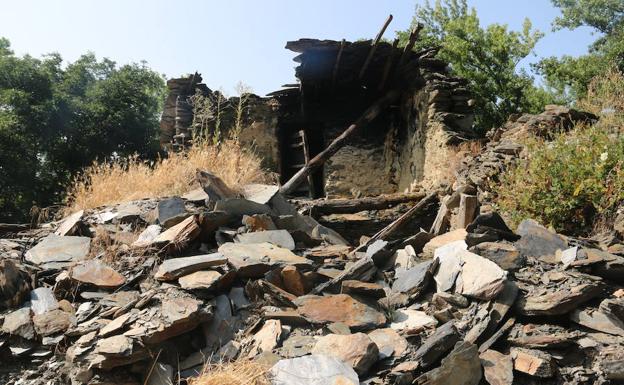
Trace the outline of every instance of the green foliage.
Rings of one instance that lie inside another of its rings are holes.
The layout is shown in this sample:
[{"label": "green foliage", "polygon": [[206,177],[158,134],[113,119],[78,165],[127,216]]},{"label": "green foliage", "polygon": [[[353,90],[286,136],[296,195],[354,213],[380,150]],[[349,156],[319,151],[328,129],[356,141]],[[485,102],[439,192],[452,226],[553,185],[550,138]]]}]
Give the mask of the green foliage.
[{"label": "green foliage", "polygon": [[499,206],[517,223],[524,218],[534,218],[551,225],[558,231],[578,233],[580,229],[591,230],[597,219],[608,219],[624,200],[624,104],[621,99],[624,92],[624,75],[613,70],[591,82],[589,97],[579,103],[595,112],[603,112],[600,121],[592,127],[577,127],[568,133],[560,133],[550,142],[533,138],[527,142],[528,158],[506,173],[497,189]]},{"label": "green foliage", "polygon": [[[518,70],[519,62],[529,56],[538,40],[544,35],[533,28],[530,22],[527,18],[521,31],[510,31],[506,25],[492,24],[484,28],[480,24],[475,8],[468,8],[466,0],[437,0],[433,6],[428,1],[422,6],[417,6],[413,24],[420,23],[424,26],[416,49],[433,46],[441,47],[438,57],[449,62],[454,73],[469,80],[471,90],[475,98],[476,126],[483,132],[504,123],[510,114],[520,112],[542,112],[544,104],[555,102],[550,93],[534,86],[532,77],[524,71]],[[402,44],[406,43],[409,32],[398,32]]]},{"label": "green foliage", "polygon": [[577,57],[566,55],[560,58],[550,57],[542,59],[535,67],[538,72],[544,76],[547,84],[555,90],[559,96],[571,102],[584,97],[587,92],[587,87],[591,79],[603,73],[613,64],[624,70],[624,2],[620,0],[551,0],[553,4],[561,9],[563,15],[557,18],[553,24],[555,30],[564,28],[573,29],[584,26],[592,28],[601,35],[592,45],[588,54]]},{"label": "green foliage", "polygon": [[141,156],[153,156],[158,149],[157,135],[159,114],[165,90],[163,78],[142,64],[131,64],[118,67],[114,62],[107,59],[98,61],[93,54],[87,54],[63,68],[61,55],[49,54],[38,60],[29,56],[18,57],[11,51],[8,40],[0,38],[0,220],[9,221],[24,220],[29,209],[33,204],[43,206],[59,202],[65,185],[71,180],[72,175],[98,158],[129,155],[137,153]]}]

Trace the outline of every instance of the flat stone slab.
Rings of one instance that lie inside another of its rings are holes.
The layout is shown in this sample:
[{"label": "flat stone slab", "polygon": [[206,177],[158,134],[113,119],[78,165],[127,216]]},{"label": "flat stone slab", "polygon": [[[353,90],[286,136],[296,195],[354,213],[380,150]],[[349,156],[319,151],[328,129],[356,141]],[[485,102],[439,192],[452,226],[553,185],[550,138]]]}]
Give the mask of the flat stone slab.
[{"label": "flat stone slab", "polygon": [[84,210],[80,210],[70,215],[63,220],[55,232],[55,234],[60,236],[73,235],[72,233],[76,230],[76,228],[79,224],[84,214]]},{"label": "flat stone slab", "polygon": [[70,273],[71,278],[79,282],[94,285],[103,288],[115,288],[123,285],[126,281],[125,277],[110,267],[104,264],[94,260],[91,260],[73,267]]},{"label": "flat stone slab", "polygon": [[240,216],[244,215],[265,214],[270,214],[272,210],[269,206],[242,198],[229,198],[220,200],[215,203],[214,211],[224,211],[231,215]]},{"label": "flat stone slab", "polygon": [[369,338],[377,345],[379,353],[379,359],[384,359],[392,356],[397,357],[402,357],[409,347],[408,341],[394,330],[390,328],[383,328],[374,330],[368,333]]},{"label": "flat stone slab", "polygon": [[158,219],[158,223],[165,228],[168,228],[177,224],[184,220],[184,219],[190,215],[185,208],[185,200],[176,196],[159,201],[156,208],[156,215]]},{"label": "flat stone slab", "polygon": [[360,385],[358,376],[352,367],[336,358],[325,355],[315,354],[296,358],[279,360],[271,369],[270,372],[272,378],[271,385]]},{"label": "flat stone slab", "polygon": [[75,262],[85,260],[89,252],[91,239],[87,237],[49,235],[27,252],[25,256],[26,260],[34,264],[49,268],[60,268],[69,266]]},{"label": "flat stone slab", "polygon": [[364,333],[346,334],[345,335],[335,334],[329,334],[324,336],[319,339],[312,350],[312,354],[322,354],[332,356],[337,358],[353,367],[356,372],[361,375],[366,373],[373,364],[377,361],[379,351],[377,345]]},{"label": "flat stone slab", "polygon": [[188,290],[207,290],[214,289],[217,284],[222,276],[222,274],[216,271],[199,271],[183,276],[178,279],[180,286],[181,287]]},{"label": "flat stone slab", "polygon": [[352,330],[369,330],[386,324],[386,317],[382,313],[367,305],[356,300],[350,296],[345,294],[337,294],[339,295],[317,296],[308,296],[300,297],[294,302],[298,307],[299,313],[314,323],[331,323],[340,322],[346,324]]},{"label": "flat stone slab", "polygon": [[279,186],[275,185],[253,184],[249,184],[244,186],[243,187],[243,194],[246,199],[260,204],[268,204],[275,195],[279,190]]},{"label": "flat stone slab", "polygon": [[522,255],[529,257],[534,257],[548,263],[558,263],[556,256],[557,250],[564,250],[568,248],[567,242],[566,238],[547,229],[534,220],[526,219],[520,223],[516,232],[522,237],[515,244]]},{"label": "flat stone slab", "polygon": [[239,234],[234,239],[236,243],[250,244],[267,242],[280,247],[290,250],[295,250],[295,241],[287,230],[269,230],[267,231],[261,231]]},{"label": "flat stone slab", "polygon": [[157,280],[164,281],[170,281],[182,276],[190,274],[198,271],[225,264],[228,260],[222,254],[218,253],[187,257],[166,259],[159,267],[158,270],[154,276]]},{"label": "flat stone slab", "polygon": [[274,266],[279,266],[294,265],[298,267],[305,267],[310,265],[311,261],[305,258],[295,255],[292,251],[265,242],[265,243],[248,244],[236,243],[226,243],[220,246],[218,250],[238,272],[238,275],[242,277],[260,277]]},{"label": "flat stone slab", "polygon": [[411,309],[402,309],[394,311],[393,321],[390,326],[391,329],[399,331],[413,332],[417,332],[421,331],[425,328],[430,328],[434,327],[439,323],[436,319],[428,315],[422,311]]},{"label": "flat stone slab", "polygon": [[409,295],[418,295],[424,290],[431,279],[432,264],[435,262],[431,260],[429,261],[422,262],[411,268],[407,269],[399,268],[396,272],[396,279],[392,286],[392,291],[400,293],[405,293]]}]

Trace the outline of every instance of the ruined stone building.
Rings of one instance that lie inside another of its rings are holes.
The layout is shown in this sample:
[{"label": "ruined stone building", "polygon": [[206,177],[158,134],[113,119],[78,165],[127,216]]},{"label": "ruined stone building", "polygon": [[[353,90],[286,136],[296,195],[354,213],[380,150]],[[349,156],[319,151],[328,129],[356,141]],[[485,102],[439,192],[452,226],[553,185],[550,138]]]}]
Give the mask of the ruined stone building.
[{"label": "ruined stone building", "polygon": [[[240,139],[246,146],[252,146],[263,157],[266,167],[279,174],[283,184],[310,159],[320,152],[352,123],[386,91],[392,88],[400,91],[400,98],[361,130],[301,186],[295,195],[316,197],[363,196],[404,191],[415,184],[430,185],[447,167],[454,145],[474,137],[472,104],[465,80],[450,76],[447,63],[435,58],[436,48],[417,52],[398,48],[396,44],[382,42],[375,46],[369,41],[345,42],[329,40],[302,39],[286,43],[286,48],[300,54],[295,57],[297,83],[289,85],[264,97],[249,95],[246,100]],[[168,80],[169,93],[161,123],[161,144],[170,149],[185,145],[193,135],[193,109],[188,98],[198,93],[219,104],[221,130],[232,127],[234,123],[238,98],[223,100],[218,91],[212,91],[203,83],[200,75],[196,73],[187,77]]]}]

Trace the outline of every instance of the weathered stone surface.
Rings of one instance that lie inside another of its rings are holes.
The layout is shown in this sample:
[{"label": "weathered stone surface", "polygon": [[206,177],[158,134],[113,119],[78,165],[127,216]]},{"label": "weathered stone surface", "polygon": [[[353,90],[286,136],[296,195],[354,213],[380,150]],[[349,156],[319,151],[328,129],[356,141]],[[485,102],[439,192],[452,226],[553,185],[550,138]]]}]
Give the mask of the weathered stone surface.
[{"label": "weathered stone surface", "polygon": [[64,219],[54,233],[59,236],[67,236],[76,235],[76,233],[80,231],[81,223],[84,214],[84,210],[80,210],[70,215]]},{"label": "weathered stone surface", "polygon": [[382,286],[375,283],[364,282],[356,280],[346,280],[342,282],[341,289],[342,293],[349,294],[361,295],[366,297],[377,298],[382,298],[386,296],[384,289]]},{"label": "weathered stone surface", "polygon": [[271,384],[274,385],[360,385],[359,379],[357,374],[349,365],[344,363],[336,358],[324,355],[311,355],[307,356],[281,360],[272,367],[270,373],[272,377]]},{"label": "weathered stone surface", "polygon": [[299,296],[306,294],[307,290],[306,283],[303,275],[299,272],[295,266],[290,265],[284,267],[280,273],[283,284],[286,291],[294,295]]},{"label": "weathered stone surface", "polygon": [[470,248],[470,251],[487,259],[497,264],[502,270],[514,271],[523,267],[526,262],[526,257],[519,254],[520,253],[514,245],[506,243],[492,242],[482,242]]},{"label": "weathered stone surface", "polygon": [[270,352],[278,346],[282,335],[282,326],[279,320],[270,319],[266,321],[261,329],[254,335],[249,355],[250,358],[255,356],[264,352]]},{"label": "weathered stone surface", "polygon": [[147,247],[151,245],[156,238],[160,235],[161,231],[161,226],[157,225],[150,225],[140,233],[138,239],[132,243],[132,247]]},{"label": "weathered stone surface", "polygon": [[291,358],[298,357],[310,354],[313,348],[316,343],[315,337],[306,335],[292,335],[283,342],[280,354],[281,355],[286,358]]},{"label": "weathered stone surface", "polygon": [[426,257],[433,257],[436,249],[440,247],[444,246],[452,242],[459,241],[465,241],[467,233],[464,228],[460,228],[435,237],[425,244],[423,248],[423,255]]},{"label": "weathered stone surface", "polygon": [[99,332],[99,335],[103,337],[113,334],[119,334],[118,332],[128,324],[130,320],[135,316],[131,313],[127,313],[116,318],[103,327]]},{"label": "weathered stone surface", "polygon": [[555,365],[552,357],[547,353],[537,350],[518,348],[512,348],[511,352],[511,356],[513,359],[514,365],[514,369],[532,376],[545,378],[552,377],[555,373]]},{"label": "weathered stone surface", "polygon": [[52,289],[47,287],[39,287],[39,288],[32,290],[30,294],[31,309],[33,314],[37,315],[46,313],[48,311],[54,310],[59,308],[59,304],[55,297]]},{"label": "weathered stone surface", "polygon": [[27,308],[21,308],[10,313],[5,316],[1,331],[8,334],[19,336],[26,339],[34,339],[35,335],[35,331],[31,317],[31,309],[26,307]]},{"label": "weathered stone surface", "polygon": [[279,190],[279,186],[275,185],[253,184],[249,184],[244,186],[243,187],[243,194],[245,198],[251,201],[261,204],[269,204],[272,198],[277,194]]},{"label": "weathered stone surface", "polygon": [[436,319],[428,315],[422,311],[411,309],[398,309],[394,313],[392,322],[389,327],[395,330],[406,332],[410,334],[422,331],[425,328],[430,328],[436,326],[438,322]]},{"label": "weathered stone surface", "polygon": [[360,380],[356,372],[349,366],[336,358],[324,355],[313,354],[309,356],[281,360],[272,367],[270,373],[272,377],[271,384],[274,385],[360,385]]},{"label": "weathered stone surface", "polygon": [[211,319],[212,315],[210,311],[210,307],[206,307],[202,301],[191,297],[183,297],[168,297],[162,300],[158,310],[158,316],[150,320],[154,327],[147,331],[143,339],[145,343],[151,344],[155,344],[185,333],[195,329],[198,325]]},{"label": "weathered stone surface", "polygon": [[182,247],[197,237],[201,231],[197,223],[196,216],[192,215],[158,235],[157,237],[153,239],[150,245],[171,244],[177,247]]},{"label": "weathered stone surface", "polygon": [[44,336],[49,336],[58,333],[65,332],[68,328],[76,323],[76,320],[74,316],[61,310],[53,310],[42,314],[33,316],[33,321],[37,334]]},{"label": "weathered stone surface", "polygon": [[91,260],[77,265],[72,268],[70,274],[71,278],[81,283],[94,285],[103,288],[115,288],[123,285],[126,281],[125,277],[106,265],[95,260]]},{"label": "weathered stone surface", "polygon": [[392,286],[392,291],[407,294],[416,297],[427,287],[431,279],[432,273],[436,268],[438,263],[437,260],[428,261],[422,262],[411,268],[406,270],[401,268],[396,270],[396,278]]},{"label": "weathered stone surface", "polygon": [[261,204],[242,198],[228,198],[216,202],[214,210],[226,212],[232,215],[237,216],[261,214],[271,214],[272,212],[271,208],[267,205]]},{"label": "weathered stone surface", "polygon": [[588,328],[610,334],[624,336],[624,320],[621,319],[611,314],[603,312],[598,309],[593,309],[589,308],[584,310],[578,309],[574,310],[570,315],[570,319],[575,322]]},{"label": "weathered stone surface", "polygon": [[[534,316],[541,315],[558,315],[565,314],[575,309],[581,304],[590,300],[600,295],[604,287],[601,279],[585,274],[573,272],[553,272],[542,275],[542,279],[549,279],[549,285],[536,286],[520,285],[521,293],[516,303],[518,309],[521,314]],[[517,274],[516,278],[521,280],[530,279]],[[535,275],[531,271],[527,271],[526,275]]]},{"label": "weathered stone surface", "polygon": [[332,356],[350,365],[360,375],[365,374],[373,364],[377,361],[379,352],[377,346],[366,334],[360,333],[346,335],[330,334],[320,338],[312,350],[312,354],[318,354]]},{"label": "weathered stone surface", "polygon": [[201,188],[197,188],[197,189],[192,190],[181,196],[182,199],[195,203],[205,202],[204,201],[209,198],[207,193]]},{"label": "weathered stone surface", "polygon": [[330,295],[321,297],[317,296],[306,296],[298,298],[295,303],[298,307],[298,311],[312,322],[318,323],[342,322],[354,330],[367,330],[386,324],[386,318],[382,313],[369,306],[362,303],[345,294],[339,294],[337,295]]},{"label": "weathered stone surface", "polygon": [[189,257],[166,259],[160,266],[154,276],[157,280],[166,281],[173,280],[181,276],[190,274],[197,271],[225,264],[227,260],[221,253],[213,253],[212,254],[208,254]]},{"label": "weathered stone surface", "polygon": [[491,385],[512,385],[513,381],[513,371],[514,365],[511,356],[505,355],[499,352],[492,350],[487,350],[480,354],[481,363],[483,367],[485,379]]},{"label": "weathered stone surface", "polygon": [[91,239],[87,237],[67,236],[49,235],[27,252],[25,256],[26,260],[34,264],[39,265],[45,268],[59,268],[68,266],[75,262],[83,260],[88,256]]},{"label": "weathered stone surface", "polygon": [[563,250],[567,249],[567,240],[562,236],[550,231],[533,220],[528,219],[521,222],[516,232],[522,237],[515,244],[522,255],[529,257],[534,257],[546,262],[557,263],[556,254],[558,250]]},{"label": "weathered stone surface", "polygon": [[199,271],[183,276],[178,279],[180,286],[181,287],[188,290],[209,290],[214,289],[217,284],[222,276],[222,274],[216,271]]},{"label": "weathered stone surface", "polygon": [[443,359],[440,367],[432,370],[424,374],[417,378],[414,384],[441,385],[477,385],[481,381],[482,375],[481,366],[476,345],[463,341],[459,341],[455,346],[450,354]]},{"label": "weathered stone surface", "polygon": [[251,244],[247,244],[225,243],[219,247],[219,253],[225,256],[230,264],[237,269],[239,276],[244,277],[260,277],[272,267],[277,266],[293,265],[303,267],[308,265],[312,262],[304,258],[296,255],[289,250],[275,246],[269,243]]},{"label": "weathered stone surface", "polygon": [[208,196],[211,202],[217,202],[224,199],[237,197],[239,195],[229,187],[227,185],[221,178],[214,174],[210,172],[197,169],[196,172],[196,177],[202,188]]},{"label": "weathered stone surface", "polygon": [[428,337],[423,342],[416,352],[414,358],[419,361],[420,367],[427,368],[433,365],[445,354],[451,350],[460,339],[460,336],[453,322],[448,322],[439,327]]},{"label": "weathered stone surface", "polygon": [[156,215],[158,219],[158,223],[165,229],[178,224],[190,215],[185,208],[185,200],[176,196],[159,201],[156,208]]},{"label": "weathered stone surface", "polygon": [[400,335],[394,330],[390,328],[383,328],[374,330],[368,333],[368,337],[376,344],[379,352],[379,359],[384,359],[392,356],[397,357],[402,357],[408,348],[408,343],[406,339]]},{"label": "weathered stone surface", "polygon": [[261,231],[238,234],[234,239],[235,242],[247,244],[255,244],[268,242],[276,246],[291,250],[295,250],[295,244],[294,240],[288,231],[284,230],[270,230],[268,231]]},{"label": "weathered stone surface", "polygon": [[459,251],[463,250],[467,247],[463,241],[453,242],[437,249],[435,253],[435,258],[438,262],[438,266],[435,272],[434,277],[437,292],[444,292],[452,289],[458,276],[461,271],[461,261],[457,254]]},{"label": "weathered stone surface", "polygon": [[486,300],[496,297],[502,291],[507,276],[507,272],[503,270],[493,262],[478,255],[465,251],[459,251],[458,255],[461,261],[462,265],[461,271],[457,278],[455,285],[455,291],[465,296]]},{"label": "weathered stone surface", "polygon": [[174,368],[171,366],[160,362],[156,362],[145,385],[174,385]]}]

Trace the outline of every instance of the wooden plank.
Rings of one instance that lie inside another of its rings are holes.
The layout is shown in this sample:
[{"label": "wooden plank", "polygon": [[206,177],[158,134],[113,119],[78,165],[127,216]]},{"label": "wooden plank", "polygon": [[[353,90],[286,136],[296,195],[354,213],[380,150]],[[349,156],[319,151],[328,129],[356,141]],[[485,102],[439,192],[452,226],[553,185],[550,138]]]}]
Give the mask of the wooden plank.
[{"label": "wooden plank", "polygon": [[393,18],[394,17],[390,14],[373,42],[370,50],[360,71],[359,75],[359,79],[362,79],[374,55],[383,35]]},{"label": "wooden plank", "polygon": [[317,216],[333,214],[346,214],[355,213],[366,210],[384,210],[398,205],[403,203],[407,203],[421,200],[427,195],[421,191],[416,193],[398,194],[391,194],[372,197],[367,197],[351,199],[322,199],[304,203],[308,206],[305,208],[304,213],[308,213],[315,217]]},{"label": "wooden plank", "polygon": [[389,77],[390,73],[396,54],[399,41],[397,37],[393,42],[391,55],[389,55],[386,62],[383,70],[382,79],[378,88],[379,91],[382,91],[385,87],[387,81]]},{"label": "wooden plank", "polygon": [[[300,133],[301,139],[303,144],[303,148],[304,160],[306,165],[308,164],[310,160],[310,156],[308,143],[306,135],[305,130],[301,130]],[[313,179],[311,174],[310,173],[307,177],[309,189],[309,194],[310,198],[313,198],[314,192],[314,184]]]},{"label": "wooden plank", "polygon": [[329,144],[328,147],[318,154],[312,159],[298,172],[279,189],[282,194],[287,194],[293,191],[300,184],[315,170],[322,165],[341,148],[347,143],[348,139],[362,127],[368,124],[374,119],[387,107],[398,99],[400,94],[399,90],[390,90],[370,107],[352,124],[340,135]]},{"label": "wooden plank", "polygon": [[404,48],[398,67],[401,68],[405,63],[408,59],[419,36],[420,31],[422,30],[423,26],[422,24],[418,23],[412,30],[409,37],[408,44]]},{"label": "wooden plank", "polygon": [[335,64],[332,73],[332,88],[335,87],[338,71],[340,64],[342,56],[343,51],[346,43],[346,39],[342,39],[339,50],[337,54],[337,56]]}]

